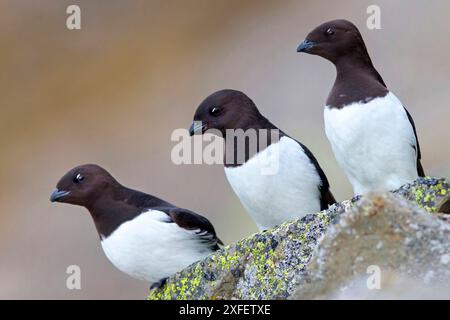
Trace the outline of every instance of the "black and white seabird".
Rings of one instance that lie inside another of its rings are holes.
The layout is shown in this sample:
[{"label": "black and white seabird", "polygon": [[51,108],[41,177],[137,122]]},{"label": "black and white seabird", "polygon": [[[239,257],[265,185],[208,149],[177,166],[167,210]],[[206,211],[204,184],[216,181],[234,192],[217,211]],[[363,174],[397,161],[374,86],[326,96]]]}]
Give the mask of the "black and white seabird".
[{"label": "black and white seabird", "polygon": [[57,188],[52,194],[50,200],[54,202],[59,202],[82,206],[88,209],[93,219],[101,241],[104,252],[113,265],[123,272],[135,278],[159,285],[163,284],[166,278],[196,261],[201,259],[218,249],[221,242],[217,237],[212,224],[205,218],[189,210],[179,208],[165,201],[155,197],[123,186],[118,182],[104,169],[96,165],[89,164],[76,167],[64,175],[57,184]]},{"label": "black and white seabird", "polygon": [[326,133],[338,162],[345,172],[356,194],[363,194],[370,190],[376,189],[393,190],[425,174],[421,164],[421,153],[413,119],[397,97],[388,90],[382,78],[373,65],[360,32],[354,24],[345,20],[334,20],[322,24],[313,30],[299,46],[297,51],[320,56],[335,64],[337,76],[326,103],[324,114]]},{"label": "black and white seabird", "polygon": [[[279,138],[273,141],[269,132],[266,146],[259,144],[261,130],[273,131],[279,129],[261,114],[252,100],[246,95],[239,91],[227,89],[216,92],[207,97],[198,107],[194,116],[194,122],[190,129],[190,134],[203,133],[211,129],[218,130],[225,139],[225,174],[231,186],[246,210],[256,223],[260,230],[265,230],[287,221],[326,209],[336,201],[330,191],[328,180],[313,154],[302,144],[280,130]],[[250,141],[232,138],[231,145],[228,140],[227,130],[235,131],[240,129],[246,133],[252,129],[256,131],[258,140],[256,149],[252,152],[250,146]],[[245,150],[243,161],[239,161],[237,150]],[[273,172],[264,172],[268,168],[278,168]],[[235,155],[228,156],[231,151]]]}]

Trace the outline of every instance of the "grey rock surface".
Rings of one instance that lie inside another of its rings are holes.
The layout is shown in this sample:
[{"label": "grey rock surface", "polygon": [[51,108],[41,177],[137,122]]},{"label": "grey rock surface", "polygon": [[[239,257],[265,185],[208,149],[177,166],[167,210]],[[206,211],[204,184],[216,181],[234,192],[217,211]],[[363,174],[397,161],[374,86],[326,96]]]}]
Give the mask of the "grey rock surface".
[{"label": "grey rock surface", "polygon": [[[417,298],[429,296],[432,291],[435,297],[448,297],[450,290],[450,225],[437,217],[429,214],[411,203],[387,193],[373,193],[365,196],[357,205],[341,216],[340,221],[329,228],[319,243],[292,299],[314,299],[343,297],[357,299],[362,297],[385,298]],[[440,287],[439,291],[433,290]]]},{"label": "grey rock surface", "polygon": [[368,277],[367,272],[368,265],[378,265],[382,272],[399,272],[402,276],[426,283],[447,279],[449,266],[447,260],[450,239],[449,229],[446,220],[448,215],[435,213],[443,204],[447,203],[450,187],[445,179],[421,178],[413,183],[404,186],[393,193],[376,193],[335,204],[325,211],[310,214],[298,220],[286,223],[273,229],[251,236],[228,246],[172,276],[163,287],[150,292],[149,299],[284,299],[329,298],[337,297],[345,285]]}]

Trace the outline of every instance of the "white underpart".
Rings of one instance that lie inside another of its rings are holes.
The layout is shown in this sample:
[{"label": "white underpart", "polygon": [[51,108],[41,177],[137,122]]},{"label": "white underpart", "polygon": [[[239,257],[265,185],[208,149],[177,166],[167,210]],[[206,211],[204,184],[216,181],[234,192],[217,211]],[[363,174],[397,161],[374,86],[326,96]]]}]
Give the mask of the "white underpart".
[{"label": "white underpart", "polygon": [[326,134],[331,144],[335,157],[347,176],[354,189],[354,194],[363,194],[371,190],[393,190],[417,178],[417,154],[413,146],[417,147],[417,143],[412,126],[409,121],[406,111],[397,97],[389,92],[385,97],[379,97],[367,103],[354,103],[340,109],[325,107],[324,116]]},{"label": "white underpart", "polygon": [[[300,145],[293,139],[283,136],[279,142],[272,144],[239,167],[226,167],[225,171],[228,181],[248,213],[256,223],[261,231],[282,223],[308,214],[320,211],[320,194],[319,187],[321,183],[320,176]],[[278,168],[274,173],[266,168]]]},{"label": "white underpart", "polygon": [[153,283],[169,276],[197,261],[203,258],[212,252],[206,244],[201,242],[195,232],[181,228],[175,223],[167,223],[169,217],[163,212],[154,210],[150,210],[121,225],[108,237],[102,240],[101,244],[106,255],[113,265],[123,272],[135,278]]}]

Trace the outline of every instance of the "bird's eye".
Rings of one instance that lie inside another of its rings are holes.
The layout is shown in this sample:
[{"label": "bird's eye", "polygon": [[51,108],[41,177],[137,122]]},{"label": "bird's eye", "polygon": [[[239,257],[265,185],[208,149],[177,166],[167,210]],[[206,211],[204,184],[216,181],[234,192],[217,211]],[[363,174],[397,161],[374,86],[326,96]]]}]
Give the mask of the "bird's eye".
[{"label": "bird's eye", "polygon": [[326,30],[326,34],[329,35],[334,35],[335,34],[335,30],[333,28],[329,28]]},{"label": "bird's eye", "polygon": [[84,176],[78,173],[73,179],[74,184],[75,183],[79,183],[84,180]]},{"label": "bird's eye", "polygon": [[218,107],[214,107],[210,110],[210,114],[213,115],[218,115],[220,112],[220,108]]}]

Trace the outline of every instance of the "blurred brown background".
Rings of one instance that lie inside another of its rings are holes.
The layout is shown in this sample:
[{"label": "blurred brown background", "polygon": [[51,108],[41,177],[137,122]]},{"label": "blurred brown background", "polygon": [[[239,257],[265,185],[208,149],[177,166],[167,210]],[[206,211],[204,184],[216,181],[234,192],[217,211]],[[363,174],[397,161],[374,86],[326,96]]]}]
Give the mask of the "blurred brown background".
[{"label": "blurred brown background", "polygon": [[[349,185],[337,165],[323,131],[322,107],[335,76],[332,65],[316,57],[296,54],[295,49],[308,32],[319,23],[336,18],[348,18],[360,27],[376,66],[389,86],[405,104],[415,119],[423,153],[423,163],[429,175],[450,176],[449,120],[450,80],[450,2],[446,1],[274,1],[201,0],[155,1],[10,1],[0,3],[0,83],[1,97],[0,130],[0,298],[145,298],[148,285],[120,273],[109,263],[101,250],[96,231],[89,215],[84,208],[50,203],[48,198],[58,179],[71,167],[84,163],[97,163],[107,168],[124,184],[159,196],[176,204],[202,213],[212,221],[222,239],[228,243],[257,231],[227,183],[221,166],[174,166],[169,158],[172,144],[169,137],[174,129],[187,127],[199,102],[211,92],[223,88],[241,89],[251,96],[265,115],[286,131],[306,144],[317,156],[328,176],[334,193],[340,201],[352,195]],[[77,3],[82,9],[82,28],[79,32],[66,30],[66,6]],[[80,265],[82,272],[82,291],[67,291],[65,269],[72,264]],[[381,8],[382,30],[369,31],[365,26],[368,4],[378,4]]]}]

